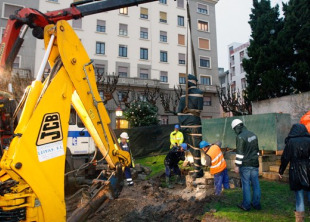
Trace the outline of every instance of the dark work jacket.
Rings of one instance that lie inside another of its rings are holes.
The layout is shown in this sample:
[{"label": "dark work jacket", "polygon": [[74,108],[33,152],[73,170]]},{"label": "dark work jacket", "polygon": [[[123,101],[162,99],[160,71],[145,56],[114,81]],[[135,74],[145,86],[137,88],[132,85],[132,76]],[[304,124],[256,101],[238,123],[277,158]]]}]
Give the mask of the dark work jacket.
[{"label": "dark work jacket", "polygon": [[259,159],[258,161],[259,155],[259,151],[258,140],[257,136],[253,133],[251,131],[247,130],[245,126],[236,126],[235,131],[237,133],[236,144],[236,158],[235,162],[236,166],[241,167],[259,167]]},{"label": "dark work jacket", "polygon": [[120,146],[123,151],[125,151],[130,152],[129,145],[129,143],[124,144],[121,142],[120,141]]},{"label": "dark work jacket", "polygon": [[310,159],[309,161],[310,155],[310,136],[305,126],[301,124],[294,124],[292,127],[288,136],[285,140],[285,147],[283,153],[281,157],[281,165],[279,170],[279,174],[283,175],[283,174],[289,162],[290,163],[289,172],[289,176],[290,186],[291,190],[299,190],[303,189],[309,191],[310,191]]},{"label": "dark work jacket", "polygon": [[167,166],[171,167],[177,165],[180,160],[185,160],[185,152],[181,151],[179,151],[178,147],[173,147],[169,152],[166,157],[164,161],[164,164]]}]

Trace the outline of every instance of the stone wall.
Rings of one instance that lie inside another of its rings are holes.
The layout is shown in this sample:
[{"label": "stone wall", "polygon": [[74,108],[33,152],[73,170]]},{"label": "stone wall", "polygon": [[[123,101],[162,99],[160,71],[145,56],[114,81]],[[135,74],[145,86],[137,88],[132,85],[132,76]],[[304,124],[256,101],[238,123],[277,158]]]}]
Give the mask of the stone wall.
[{"label": "stone wall", "polygon": [[291,114],[291,123],[294,124],[294,123],[298,123],[300,119],[306,112],[310,110],[310,92],[304,92],[306,93],[302,93],[294,95],[284,96],[279,98],[275,98],[261,101],[255,102],[252,103],[253,114],[275,113],[286,113]]}]

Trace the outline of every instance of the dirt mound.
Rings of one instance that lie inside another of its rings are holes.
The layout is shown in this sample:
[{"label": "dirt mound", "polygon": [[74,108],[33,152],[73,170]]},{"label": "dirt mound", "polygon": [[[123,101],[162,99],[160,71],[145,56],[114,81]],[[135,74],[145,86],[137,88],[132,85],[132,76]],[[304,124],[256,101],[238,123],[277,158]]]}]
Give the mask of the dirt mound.
[{"label": "dirt mound", "polygon": [[[162,187],[163,180],[161,177],[147,181],[135,181],[135,185],[132,187],[125,187],[118,199],[108,201],[102,205],[98,211],[89,218],[88,222],[109,221],[120,221],[129,222],[133,221],[137,222],[154,221],[180,221],[189,222],[198,221],[202,220],[201,216],[206,211],[205,207],[208,202],[212,201],[213,196],[208,197],[200,201],[191,199],[189,200],[185,200],[179,195],[185,186],[177,185],[172,190]],[[207,221],[220,221],[210,216],[208,216]]]}]

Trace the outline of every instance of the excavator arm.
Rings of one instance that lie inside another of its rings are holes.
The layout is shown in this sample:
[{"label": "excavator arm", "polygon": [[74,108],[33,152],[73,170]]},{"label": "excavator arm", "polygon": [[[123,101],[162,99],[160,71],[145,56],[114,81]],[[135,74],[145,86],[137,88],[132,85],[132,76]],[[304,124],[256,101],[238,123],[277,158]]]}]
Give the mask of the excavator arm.
[{"label": "excavator arm", "polygon": [[90,133],[99,149],[107,161],[111,169],[115,169],[130,165],[130,157],[129,153],[121,150],[109,126],[110,120],[107,112],[97,90],[94,69],[88,56],[77,35],[66,21],[60,21],[53,25],[45,26],[44,37],[46,52],[41,65],[43,68],[48,58],[52,71],[42,84],[40,71],[37,78],[29,88],[27,98],[18,125],[15,130],[13,139],[8,150],[5,151],[1,160],[0,183],[0,221],[8,220],[13,215],[18,215],[17,221],[66,221],[66,210],[64,198],[64,177],[66,149],[70,109],[72,104]]}]

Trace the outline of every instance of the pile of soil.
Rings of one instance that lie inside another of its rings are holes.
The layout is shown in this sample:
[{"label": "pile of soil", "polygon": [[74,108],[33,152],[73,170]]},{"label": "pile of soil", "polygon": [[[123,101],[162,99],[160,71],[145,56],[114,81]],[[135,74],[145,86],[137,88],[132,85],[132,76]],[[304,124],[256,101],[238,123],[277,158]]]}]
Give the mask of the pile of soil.
[{"label": "pile of soil", "polygon": [[[215,198],[219,198],[211,195],[200,201],[193,199],[185,200],[181,198],[182,190],[185,190],[185,185],[175,185],[175,189],[168,189],[163,186],[164,182],[163,183],[164,178],[160,177],[145,181],[136,180],[135,185],[131,187],[127,186],[124,187],[121,194],[117,199],[108,201],[103,204],[98,211],[91,216],[87,221],[91,222],[106,221],[138,222],[153,221],[182,221],[186,222],[201,221],[202,217],[201,216],[207,211],[206,207],[207,203],[211,202]],[[204,218],[204,221],[223,221],[214,217],[210,214]]]}]

